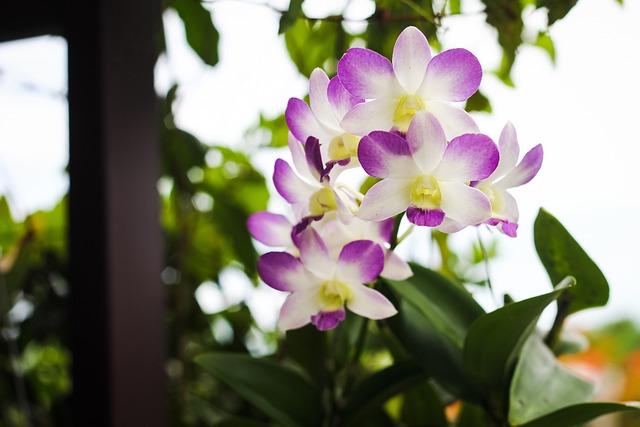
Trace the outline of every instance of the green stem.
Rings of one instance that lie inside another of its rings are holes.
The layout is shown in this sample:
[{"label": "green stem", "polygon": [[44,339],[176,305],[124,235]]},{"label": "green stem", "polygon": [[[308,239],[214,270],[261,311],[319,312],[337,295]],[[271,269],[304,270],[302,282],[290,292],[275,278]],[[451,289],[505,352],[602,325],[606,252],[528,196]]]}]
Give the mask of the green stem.
[{"label": "green stem", "polygon": [[398,238],[398,234],[401,222],[404,215],[404,211],[403,213],[397,215],[395,218],[393,231],[391,236],[390,245],[390,249],[393,250],[395,249],[399,242]]},{"label": "green stem", "polygon": [[360,328],[359,330],[354,352],[351,362],[347,366],[347,376],[342,394],[343,398],[348,396],[350,394],[351,390],[355,383],[357,370],[356,368],[359,363],[360,358],[364,350],[368,334],[369,319],[362,317]]}]

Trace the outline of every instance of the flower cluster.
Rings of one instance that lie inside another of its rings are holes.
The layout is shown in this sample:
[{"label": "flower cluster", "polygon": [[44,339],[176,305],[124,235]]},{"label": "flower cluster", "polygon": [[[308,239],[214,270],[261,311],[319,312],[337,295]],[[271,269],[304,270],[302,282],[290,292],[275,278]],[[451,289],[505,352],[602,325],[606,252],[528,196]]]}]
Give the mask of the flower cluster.
[{"label": "flower cluster", "polygon": [[[397,313],[392,304],[370,285],[380,276],[400,281],[412,275],[410,267],[391,249],[395,218],[404,213],[409,222],[451,233],[469,226],[487,224],[512,237],[517,236],[518,206],[508,189],[527,183],[537,174],[542,162],[542,146],[535,146],[518,164],[519,148],[514,127],[507,122],[496,145],[490,137],[481,133],[473,118],[455,103],[466,101],[478,89],[482,76],[481,66],[475,56],[465,49],[451,49],[433,56],[425,36],[415,27],[408,27],[399,36],[394,47],[392,61],[373,51],[361,48],[350,48],[338,62],[337,75],[331,79],[319,68],[310,75],[309,104],[294,97],[288,103],[285,114],[290,133],[288,142],[293,165],[282,159],[276,160],[273,179],[276,190],[292,207],[292,219],[268,212],[260,212],[249,217],[248,228],[255,239],[269,246],[284,248],[284,252],[269,252],[260,257],[257,270],[265,283],[278,290],[290,293],[280,312],[279,325],[282,330],[294,329],[312,323],[320,330],[333,329],[345,316],[345,308],[359,315],[374,319],[385,318]],[[359,167],[377,181],[364,195],[342,182],[343,171]]]}]

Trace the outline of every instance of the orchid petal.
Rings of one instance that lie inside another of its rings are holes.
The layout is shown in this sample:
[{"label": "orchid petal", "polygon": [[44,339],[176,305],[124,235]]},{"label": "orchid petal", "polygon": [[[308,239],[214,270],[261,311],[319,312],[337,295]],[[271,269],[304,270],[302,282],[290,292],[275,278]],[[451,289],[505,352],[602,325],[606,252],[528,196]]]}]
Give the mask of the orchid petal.
[{"label": "orchid petal", "polygon": [[516,131],[511,122],[507,122],[500,134],[498,145],[500,156],[500,161],[498,166],[489,179],[492,177],[498,178],[503,176],[515,168],[519,155],[519,148]]},{"label": "orchid petal", "polygon": [[315,68],[311,74],[309,80],[309,97],[310,107],[317,120],[322,124],[335,126],[337,122],[327,96],[327,92],[329,84],[329,79],[325,72],[319,68]]},{"label": "orchid petal", "polygon": [[439,185],[442,196],[441,209],[445,212],[447,216],[463,225],[475,225],[483,222],[491,216],[491,204],[487,197],[479,190],[468,186],[459,182],[440,182]]},{"label": "orchid petal", "polygon": [[250,215],[247,221],[247,228],[250,233],[255,239],[264,244],[270,246],[275,246],[290,247],[294,245],[291,239],[292,224],[285,216],[265,211],[261,211]]},{"label": "orchid petal", "polygon": [[318,330],[323,331],[332,329],[336,327],[340,322],[344,320],[346,314],[344,309],[339,309],[339,310],[328,312],[321,311],[311,317],[311,323],[315,325]]},{"label": "orchid petal", "polygon": [[407,141],[398,135],[382,131],[374,131],[362,138],[358,147],[358,157],[362,167],[370,176],[381,178],[398,178],[419,176],[422,172],[411,155],[410,149]]},{"label": "orchid petal", "polygon": [[303,100],[296,98],[290,98],[285,111],[285,120],[292,134],[300,141],[305,141],[310,136],[314,136],[318,138],[322,138],[326,136],[326,131],[322,127],[308,105]]},{"label": "orchid petal", "polygon": [[426,111],[419,111],[414,117],[407,132],[406,139],[413,157],[415,161],[423,171],[428,173],[434,170],[442,158],[447,146],[444,130],[435,116]]},{"label": "orchid petal", "polygon": [[392,64],[388,59],[374,51],[362,48],[349,48],[339,62],[337,68],[339,78],[344,87],[355,96],[369,99],[395,97],[403,91],[395,76]]},{"label": "orchid petal", "polygon": [[450,140],[457,136],[467,133],[480,133],[479,128],[470,114],[463,109],[459,107],[451,105],[445,102],[437,101],[425,101],[425,109],[435,115],[445,132],[447,140]]},{"label": "orchid petal", "polygon": [[464,101],[470,97],[479,87],[482,77],[482,68],[477,58],[470,52],[465,49],[450,49],[439,54],[433,57],[429,63],[422,84],[417,92],[424,98],[445,101]]},{"label": "orchid petal", "polygon": [[303,143],[297,139],[295,137],[290,131],[288,137],[288,144],[289,150],[292,156],[293,165],[298,173],[304,178],[311,182],[317,181],[317,178],[313,175],[309,169],[307,162],[305,151],[305,147]]},{"label": "orchid petal", "polygon": [[280,311],[278,321],[278,326],[280,330],[285,331],[299,328],[306,325],[311,322],[311,317],[317,313],[321,308],[316,293],[318,292],[314,289],[294,292],[287,297]]},{"label": "orchid petal", "polygon": [[339,257],[336,270],[336,279],[342,282],[359,284],[373,282],[384,268],[384,255],[382,250],[379,245],[369,240],[357,240],[345,245],[341,251]]},{"label": "orchid petal", "polygon": [[396,314],[397,310],[387,298],[379,292],[364,285],[350,286],[351,293],[351,297],[347,302],[347,307],[353,312],[364,317],[377,320],[390,317]]},{"label": "orchid petal", "polygon": [[442,223],[445,217],[445,212],[439,209],[425,209],[414,206],[408,206],[406,213],[407,219],[412,223],[419,226],[437,227]]},{"label": "orchid petal", "polygon": [[378,99],[354,105],[346,114],[342,120],[340,125],[345,131],[358,136],[363,136],[374,130],[383,130],[387,131],[392,129],[394,125],[393,120],[393,115],[395,110],[398,105],[398,99],[384,98],[386,99]]},{"label": "orchid petal", "polygon": [[514,169],[503,178],[498,181],[495,185],[501,188],[511,188],[523,185],[529,182],[539,171],[541,167],[543,159],[543,151],[542,146],[539,144],[527,152],[516,168]]},{"label": "orchid petal", "polygon": [[[378,234],[378,238],[382,241],[388,243],[391,241],[392,235],[395,225],[395,221],[393,218],[389,218],[389,219],[375,223]],[[369,223],[371,222],[366,222]]]},{"label": "orchid petal", "polygon": [[299,235],[298,245],[300,252],[300,258],[305,268],[318,277],[325,279],[332,278],[337,265],[331,258],[328,250],[324,242],[317,232],[313,228],[308,228]]},{"label": "orchid petal", "polygon": [[277,159],[274,168],[273,182],[276,189],[281,196],[290,203],[298,203],[307,202],[311,194],[316,191],[317,188],[305,182],[298,177],[287,162],[281,159]]},{"label": "orchid petal", "polygon": [[444,233],[454,233],[459,231],[465,228],[468,225],[464,225],[450,218],[446,217],[441,225],[437,227],[438,230]]},{"label": "orchid petal", "polygon": [[392,61],[395,74],[400,84],[410,93],[415,93],[420,86],[424,78],[427,67],[431,58],[431,50],[427,40],[423,33],[416,28],[411,26],[402,31],[394,45]]},{"label": "orchid petal", "polygon": [[385,257],[385,262],[383,271],[379,274],[384,278],[395,280],[404,280],[412,276],[413,273],[409,265],[397,254],[391,250],[386,250]]},{"label": "orchid petal", "polygon": [[263,255],[258,259],[257,268],[260,276],[265,283],[271,287],[280,291],[291,292],[309,285],[314,279],[310,276],[302,264],[299,259],[286,252],[270,252]]},{"label": "orchid petal", "polygon": [[519,210],[517,202],[513,196],[506,190],[501,190],[501,196],[504,204],[503,209],[499,212],[497,212],[501,217],[513,223],[517,223],[519,216]]},{"label": "orchid petal", "polygon": [[335,77],[330,80],[327,91],[327,96],[337,122],[340,122],[348,111],[355,105],[364,101],[365,99],[354,96],[348,91],[346,89],[340,81],[338,77]]},{"label": "orchid petal", "polygon": [[409,204],[411,190],[414,179],[386,179],[377,183],[369,189],[360,206],[357,216],[363,220],[379,221],[384,220],[404,211]]},{"label": "orchid petal", "polygon": [[488,136],[481,134],[465,134],[453,139],[448,145],[440,163],[433,173],[439,180],[450,181],[461,181],[466,182],[480,180],[489,176],[495,169],[499,161],[499,152],[494,142]]},{"label": "orchid petal", "polygon": [[324,166],[322,161],[322,157],[320,149],[320,144],[318,138],[311,136],[306,140],[304,149],[307,165],[310,172],[314,177],[316,181],[320,182],[324,180],[323,172],[324,170]]}]

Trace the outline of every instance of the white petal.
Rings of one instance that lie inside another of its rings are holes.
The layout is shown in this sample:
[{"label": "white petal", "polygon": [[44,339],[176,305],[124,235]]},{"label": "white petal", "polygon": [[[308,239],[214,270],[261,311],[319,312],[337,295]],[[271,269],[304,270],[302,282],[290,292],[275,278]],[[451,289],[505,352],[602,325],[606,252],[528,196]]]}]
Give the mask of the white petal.
[{"label": "white petal", "polygon": [[386,297],[379,292],[364,285],[350,286],[351,293],[351,297],[347,302],[347,308],[353,312],[364,317],[377,320],[390,317],[396,314],[397,310]]},{"label": "white petal", "polygon": [[480,131],[478,126],[470,115],[466,111],[459,107],[451,105],[445,102],[435,101],[427,101],[425,104],[425,109],[433,114],[437,118],[444,130],[446,136],[449,141],[455,137],[467,133],[479,133]]},{"label": "white petal", "polygon": [[458,222],[462,225],[475,225],[483,222],[491,216],[491,205],[487,197],[479,190],[458,182],[441,182],[439,183],[442,196],[441,209],[445,212],[446,216]]},{"label": "white petal", "polygon": [[419,88],[424,78],[428,63],[431,59],[431,52],[430,47],[426,38],[421,31],[414,27],[407,27],[399,36],[394,46],[392,62],[397,79],[408,92],[413,93]]},{"label": "white petal", "polygon": [[369,189],[362,202],[357,215],[360,219],[375,221],[382,221],[404,211],[408,207],[410,200],[410,196],[413,180],[411,179],[386,179],[377,183]]},{"label": "white petal", "polygon": [[317,289],[310,289],[295,292],[289,295],[285,301],[280,311],[278,323],[280,330],[285,331],[302,327],[311,322],[311,316],[316,314],[321,309],[317,297]]},{"label": "white petal", "polygon": [[394,125],[393,120],[393,114],[398,104],[398,100],[393,98],[384,98],[382,99],[377,99],[363,103],[357,104],[345,115],[340,125],[346,132],[359,136],[363,136],[374,130],[381,130],[388,131],[392,129]]}]

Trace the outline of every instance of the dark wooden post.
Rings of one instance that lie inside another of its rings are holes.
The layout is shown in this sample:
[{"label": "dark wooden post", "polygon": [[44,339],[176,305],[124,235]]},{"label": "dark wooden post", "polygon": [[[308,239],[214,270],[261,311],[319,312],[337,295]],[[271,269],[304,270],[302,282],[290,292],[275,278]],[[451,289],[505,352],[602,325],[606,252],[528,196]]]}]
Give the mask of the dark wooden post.
[{"label": "dark wooden post", "polygon": [[165,425],[164,339],[163,292],[160,277],[162,250],[156,182],[159,176],[159,119],[153,82],[153,74],[161,19],[160,2],[156,0],[67,0],[65,32],[68,41],[69,59],[70,191],[69,205],[71,281],[71,315],[73,343],[73,374],[74,386],[72,404],[73,424],[77,427],[161,427]]}]

